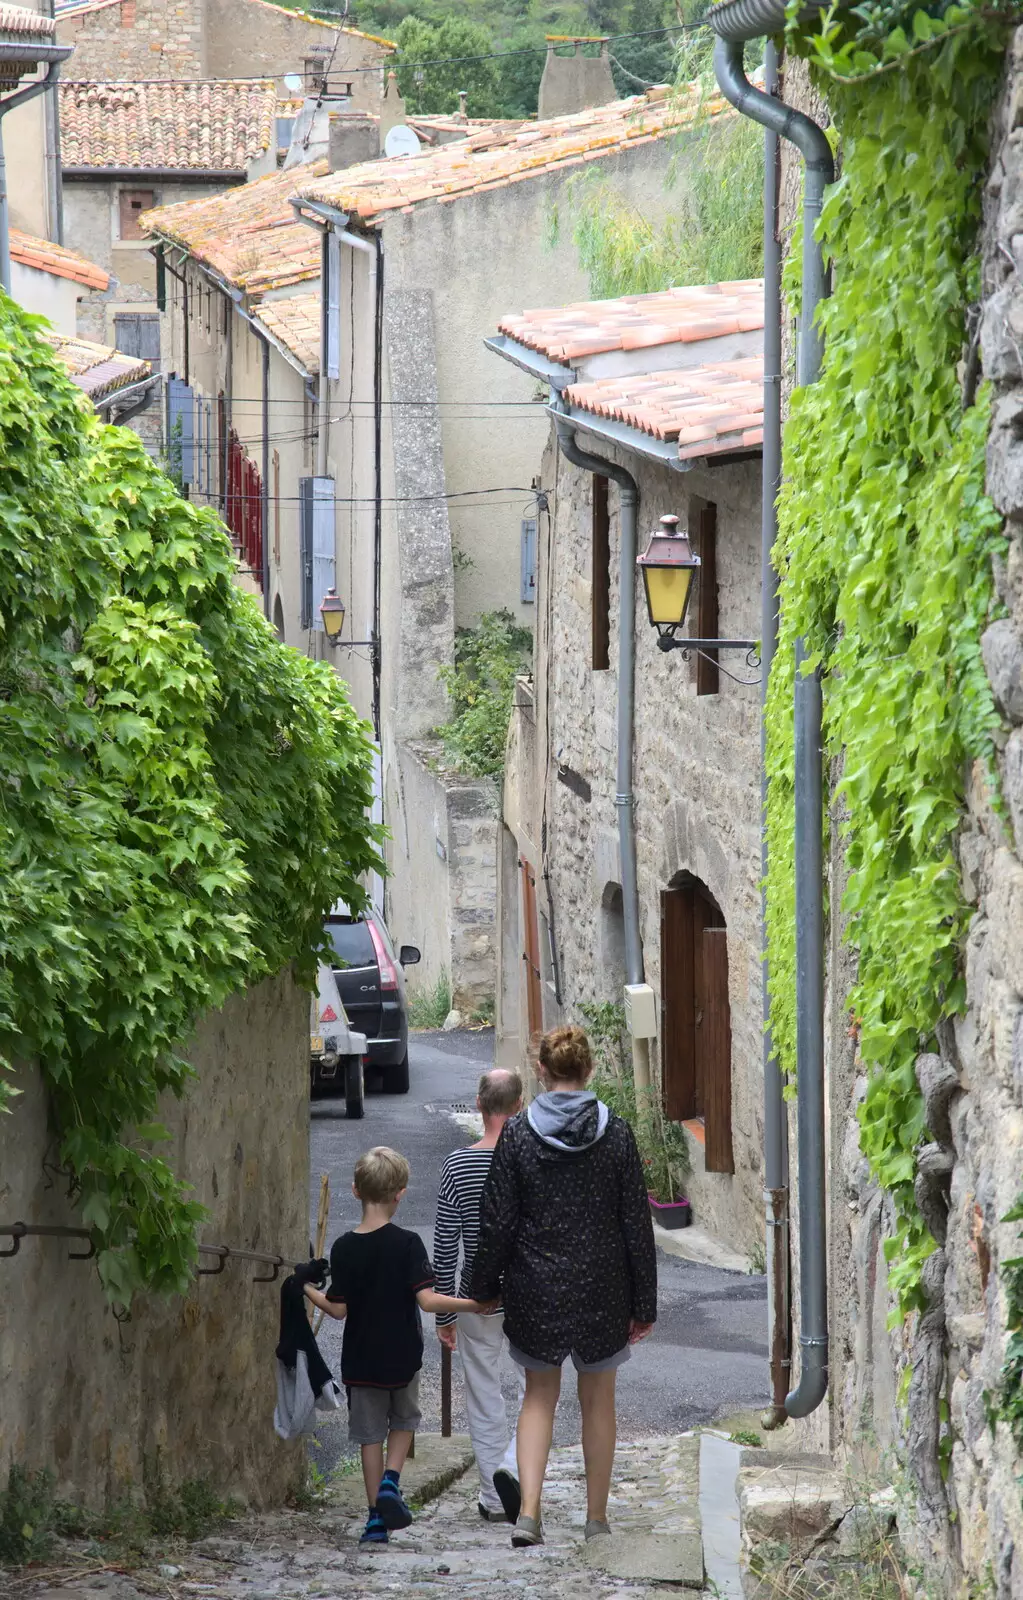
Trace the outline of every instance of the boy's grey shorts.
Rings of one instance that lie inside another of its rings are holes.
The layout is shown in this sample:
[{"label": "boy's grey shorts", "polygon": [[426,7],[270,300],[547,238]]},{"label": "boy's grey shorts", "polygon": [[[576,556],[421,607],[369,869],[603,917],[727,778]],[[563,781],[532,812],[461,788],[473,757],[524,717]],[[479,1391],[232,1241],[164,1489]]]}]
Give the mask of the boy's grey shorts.
[{"label": "boy's grey shorts", "polygon": [[422,1420],[418,1404],[419,1378],[418,1373],[405,1387],[393,1390],[356,1385],[347,1387],[349,1418],[348,1430],[350,1442],[361,1445],[383,1443],[391,1430],[416,1432]]}]

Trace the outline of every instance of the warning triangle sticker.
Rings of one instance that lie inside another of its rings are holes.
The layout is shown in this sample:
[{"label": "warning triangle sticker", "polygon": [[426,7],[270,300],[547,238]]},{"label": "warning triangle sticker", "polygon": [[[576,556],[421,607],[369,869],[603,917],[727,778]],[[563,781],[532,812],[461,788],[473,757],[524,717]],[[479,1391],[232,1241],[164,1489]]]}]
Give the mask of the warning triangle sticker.
[{"label": "warning triangle sticker", "polygon": [[322,1013],[320,1018],[321,1022],[334,1022],[338,1020],[335,1012],[332,1006],[328,1005],[326,1009]]}]

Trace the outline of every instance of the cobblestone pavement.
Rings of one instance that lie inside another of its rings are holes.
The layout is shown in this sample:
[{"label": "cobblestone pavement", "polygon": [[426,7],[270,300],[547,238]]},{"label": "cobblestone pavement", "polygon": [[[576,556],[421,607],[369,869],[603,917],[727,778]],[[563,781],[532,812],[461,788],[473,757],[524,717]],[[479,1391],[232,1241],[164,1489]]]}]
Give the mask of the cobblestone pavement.
[{"label": "cobblestone pavement", "polygon": [[355,1485],[345,1483],[342,1504],[328,1504],[314,1513],[268,1513],[234,1525],[223,1535],[206,1539],[127,1579],[104,1573],[50,1590],[43,1585],[22,1589],[23,1600],[136,1600],[145,1595],[171,1600],[368,1600],[399,1594],[410,1600],[507,1600],[536,1593],[546,1600],[644,1600],[702,1586],[697,1494],[697,1439],[635,1441],[619,1448],[610,1513],[616,1536],[598,1550],[605,1571],[593,1566],[594,1546],[584,1544],[585,1497],[581,1450],[573,1447],[552,1452],[544,1509],[547,1544],[534,1550],[512,1550],[508,1525],[483,1523],[476,1510],[476,1472],[469,1471],[419,1512],[411,1529],[392,1536],[389,1547],[364,1550],[357,1545],[365,1514],[354,1515]]}]

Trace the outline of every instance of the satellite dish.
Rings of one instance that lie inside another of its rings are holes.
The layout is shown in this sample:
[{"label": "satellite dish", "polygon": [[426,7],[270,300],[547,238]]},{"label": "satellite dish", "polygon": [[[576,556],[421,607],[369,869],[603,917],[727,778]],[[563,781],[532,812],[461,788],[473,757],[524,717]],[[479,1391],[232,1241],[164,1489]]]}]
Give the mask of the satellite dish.
[{"label": "satellite dish", "polygon": [[285,86],[292,95],[298,95],[302,93],[304,86],[302,77],[296,73],[289,73],[283,76],[283,82]]},{"label": "satellite dish", "polygon": [[386,157],[396,157],[414,155],[419,153],[421,149],[420,141],[414,131],[406,125],[400,124],[393,127],[386,136],[384,147],[384,153]]}]

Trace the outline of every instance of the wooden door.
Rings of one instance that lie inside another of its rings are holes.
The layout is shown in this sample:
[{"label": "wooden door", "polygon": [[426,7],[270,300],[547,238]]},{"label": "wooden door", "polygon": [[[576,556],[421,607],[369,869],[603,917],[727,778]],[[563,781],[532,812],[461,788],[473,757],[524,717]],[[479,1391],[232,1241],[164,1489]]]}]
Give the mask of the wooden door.
[{"label": "wooden door", "polygon": [[528,1034],[530,1039],[541,1033],[543,1025],[539,939],[534,868],[526,859],[520,856],[519,863],[522,891],[523,965],[526,985],[527,1017]]},{"label": "wooden door", "polygon": [[663,1109],[669,1120],[682,1121],[697,1115],[695,1011],[695,953],[693,937],[692,895],[689,886],[663,891],[661,897],[661,1041]]},{"label": "wooden door", "polygon": [[731,1042],[726,929],[719,926],[707,926],[702,931],[700,989],[697,1002],[700,1014],[697,1037],[698,1078],[701,1084],[705,1133],[705,1167],[707,1171],[734,1174],[731,1122]]}]

